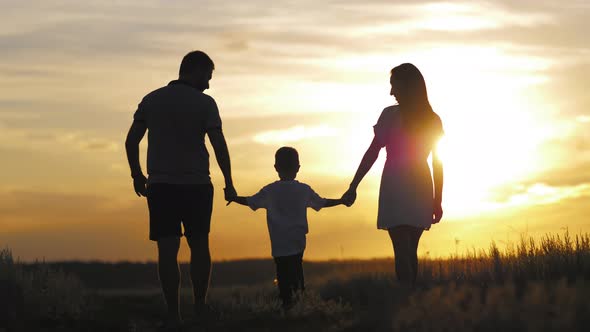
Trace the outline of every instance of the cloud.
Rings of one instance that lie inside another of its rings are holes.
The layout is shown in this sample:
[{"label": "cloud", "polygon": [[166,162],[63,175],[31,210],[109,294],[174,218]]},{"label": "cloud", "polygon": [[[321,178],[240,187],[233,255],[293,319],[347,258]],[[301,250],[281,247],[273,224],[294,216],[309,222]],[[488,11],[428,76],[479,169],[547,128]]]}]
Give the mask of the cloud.
[{"label": "cloud", "polygon": [[582,116],[590,114],[590,95],[588,95],[584,82],[590,77],[590,61],[588,60],[590,55],[590,47],[588,47],[586,52],[579,51],[578,58],[568,59],[567,57],[557,61],[553,70],[547,71],[551,78],[547,83],[547,89],[555,96],[551,101],[561,117]]},{"label": "cloud", "polygon": [[537,205],[554,204],[566,199],[573,199],[590,196],[590,183],[585,183],[572,186],[554,187],[541,183],[537,183],[530,186],[522,193],[513,195],[509,199],[508,204],[513,205],[527,205],[532,206]]},{"label": "cloud", "polygon": [[45,150],[59,147],[62,153],[67,148],[76,151],[119,151],[122,142],[120,142],[98,136],[97,133],[79,131],[72,131],[56,129],[33,129],[5,128],[0,134],[0,146],[7,148],[19,148],[37,150]]},{"label": "cloud", "polygon": [[374,26],[367,26],[356,31],[357,34],[382,33],[410,34],[422,31],[446,31],[450,32],[488,30],[512,27],[527,27],[553,22],[553,18],[549,14],[529,13],[517,13],[494,6],[489,3],[468,2],[460,3],[440,2],[399,5],[398,11],[406,13],[407,17],[399,20]]},{"label": "cloud", "polygon": [[[273,1],[259,0],[236,2],[179,0],[174,2],[127,0],[114,2],[92,1],[9,1],[0,3],[0,50],[3,62],[0,66],[0,149],[3,159],[4,187],[34,189],[113,193],[128,190],[128,171],[121,145],[140,97],[175,78],[181,57],[190,49],[204,49],[213,57],[217,68],[208,93],[215,97],[220,107],[236,173],[252,191],[256,183],[274,179],[272,156],[278,145],[294,144],[302,153],[302,176],[316,176],[320,186],[326,186],[326,175],[352,174],[372,136],[371,127],[383,107],[390,104],[388,70],[396,64],[406,60],[418,64],[426,77],[432,102],[443,119],[449,138],[461,141],[459,152],[472,158],[449,163],[448,171],[462,162],[461,173],[481,179],[481,160],[495,162],[504,146],[514,147],[516,157],[498,166],[504,169],[520,167],[524,160],[538,168],[514,187],[502,187],[492,201],[507,208],[531,205],[559,211],[562,202],[586,198],[590,164],[587,128],[590,104],[585,83],[590,74],[587,1],[566,1],[511,0],[462,2],[436,1]],[[41,240],[46,233],[62,241],[59,232],[74,236],[109,235],[97,225],[108,218],[125,225],[124,218],[108,214],[92,203],[96,198],[62,197],[54,200],[25,193],[0,197],[11,201],[33,199],[9,211],[14,218],[48,220],[63,213],[72,220],[89,217],[81,211],[52,209],[44,204],[36,214],[34,201],[88,206],[92,228],[68,233],[66,226],[41,228],[35,238]],[[499,137],[508,131],[522,138],[516,141]],[[238,240],[249,230],[246,226],[234,235]],[[540,131],[530,120],[544,122]],[[518,158],[533,153],[543,158]],[[17,238],[26,243],[27,233]],[[236,254],[227,249],[227,258]],[[236,212],[231,218],[244,218]],[[533,139],[534,145],[521,143]]]},{"label": "cloud", "polygon": [[[209,2],[196,8],[191,2],[180,1],[160,7],[157,3],[124,1],[117,4],[94,2],[90,5],[70,2],[58,4],[40,2],[6,11],[7,25],[19,27],[0,36],[0,48],[8,54],[16,52],[22,57],[37,50],[49,51],[63,57],[91,56],[96,61],[124,56],[158,56],[175,54],[175,50],[191,45],[190,39],[200,44],[208,44],[210,48],[240,51],[250,50],[252,54],[272,61],[277,56],[308,55],[319,56],[323,53],[351,52],[349,45],[354,41],[355,52],[389,48],[388,43],[376,43],[375,37],[396,35],[402,39],[424,30],[436,31],[477,30],[481,28],[506,28],[538,25],[547,22],[554,8],[549,7],[543,12],[519,11],[492,5],[486,2],[467,2],[456,4],[425,1],[393,4],[379,1],[348,3],[302,1],[267,7],[267,1],[254,1],[238,5],[219,2]],[[428,40],[428,35],[420,34],[419,43]],[[219,52],[220,57],[233,58],[228,52]],[[172,22],[167,17],[176,17]]]},{"label": "cloud", "polygon": [[530,186],[536,183],[542,183],[554,187],[570,187],[580,185],[586,183],[590,178],[590,159],[584,160],[577,160],[573,158],[567,162],[562,162],[547,169],[542,172],[535,174],[531,174],[522,184],[526,186]]},{"label": "cloud", "polygon": [[100,211],[105,214],[118,208],[113,200],[103,196],[84,193],[74,193],[46,192],[26,190],[7,190],[0,191],[0,220],[4,229],[8,230],[15,229],[28,229],[33,225],[44,225],[44,227],[50,227],[53,223],[57,221],[68,224],[74,222],[79,222],[81,217],[87,214],[90,216]]},{"label": "cloud", "polygon": [[258,143],[267,145],[286,144],[312,138],[329,137],[336,136],[337,130],[329,126],[323,125],[312,127],[298,126],[285,129],[265,131],[257,134],[253,137],[253,141]]},{"label": "cloud", "polygon": [[556,206],[567,200],[575,200],[586,197],[590,197],[590,182],[556,185],[552,185],[540,182],[529,184],[507,185],[497,191],[492,202],[489,202],[487,208],[492,210],[526,206],[530,207],[544,205],[556,204]]},{"label": "cloud", "polygon": [[114,142],[110,142],[105,140],[99,139],[95,140],[93,140],[85,142],[81,145],[81,147],[88,150],[97,151],[116,151],[120,148],[120,144]]}]

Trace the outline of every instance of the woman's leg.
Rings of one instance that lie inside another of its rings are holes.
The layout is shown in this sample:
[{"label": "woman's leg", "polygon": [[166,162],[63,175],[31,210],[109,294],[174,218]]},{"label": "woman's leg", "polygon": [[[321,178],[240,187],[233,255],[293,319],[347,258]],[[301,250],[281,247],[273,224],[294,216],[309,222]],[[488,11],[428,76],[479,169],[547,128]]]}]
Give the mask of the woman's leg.
[{"label": "woman's leg", "polygon": [[389,234],[393,244],[396,270],[396,274],[399,281],[410,286],[415,286],[418,268],[418,263],[417,250],[420,238],[424,230],[422,229],[407,225],[403,225],[389,229]]},{"label": "woman's leg", "polygon": [[410,235],[411,237],[411,243],[410,241],[411,247],[410,251],[412,254],[411,258],[412,260],[412,273],[413,271],[412,280],[412,285],[416,284],[418,269],[418,260],[417,251],[420,238],[424,230],[420,228],[410,227],[413,228]]},{"label": "woman's leg", "polygon": [[411,242],[407,226],[399,226],[389,229],[389,234],[393,245],[396,273],[397,278],[401,283],[410,285],[412,277],[412,263],[410,251],[411,249]]}]

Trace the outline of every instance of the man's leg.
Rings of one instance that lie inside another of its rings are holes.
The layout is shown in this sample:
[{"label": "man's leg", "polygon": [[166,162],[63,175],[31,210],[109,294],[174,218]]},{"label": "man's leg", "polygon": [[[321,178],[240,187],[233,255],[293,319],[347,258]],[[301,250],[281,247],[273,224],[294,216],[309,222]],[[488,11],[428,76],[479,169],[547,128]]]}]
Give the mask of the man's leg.
[{"label": "man's leg", "polygon": [[206,304],[211,272],[211,259],[209,247],[209,235],[213,202],[213,188],[211,184],[199,184],[197,185],[188,185],[183,188],[183,200],[182,204],[183,213],[184,233],[191,251],[190,266],[190,270],[193,289],[194,311],[197,316],[206,316],[201,318],[205,318],[209,319],[212,313],[210,309]]},{"label": "man's leg", "polygon": [[211,260],[209,248],[208,234],[195,234],[186,238],[191,251],[190,268],[194,299],[195,309],[198,311],[206,305],[207,295],[210,281],[211,267]]},{"label": "man's leg", "polygon": [[177,259],[180,243],[180,237],[165,237],[157,241],[158,247],[158,273],[161,285],[168,308],[168,319],[172,321],[180,321],[181,319],[179,308],[180,273]]}]

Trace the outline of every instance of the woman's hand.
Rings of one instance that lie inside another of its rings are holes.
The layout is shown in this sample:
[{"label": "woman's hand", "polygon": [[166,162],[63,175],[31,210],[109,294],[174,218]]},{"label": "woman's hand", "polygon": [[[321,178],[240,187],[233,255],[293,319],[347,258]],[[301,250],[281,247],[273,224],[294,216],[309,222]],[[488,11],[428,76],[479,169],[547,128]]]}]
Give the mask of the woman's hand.
[{"label": "woman's hand", "polygon": [[433,206],[433,218],[432,223],[435,224],[439,222],[442,218],[443,214],[443,211],[442,206],[440,202],[435,202]]},{"label": "woman's hand", "polygon": [[357,194],[356,193],[356,189],[351,187],[342,195],[341,199],[346,206],[349,207],[353,205],[356,199]]},{"label": "woman's hand", "polygon": [[349,207],[355,202],[356,198],[356,190],[363,178],[370,169],[376,160],[382,147],[379,142],[377,138],[375,137],[367,150],[364,155],[352,181],[348,189],[341,198],[345,205]]}]

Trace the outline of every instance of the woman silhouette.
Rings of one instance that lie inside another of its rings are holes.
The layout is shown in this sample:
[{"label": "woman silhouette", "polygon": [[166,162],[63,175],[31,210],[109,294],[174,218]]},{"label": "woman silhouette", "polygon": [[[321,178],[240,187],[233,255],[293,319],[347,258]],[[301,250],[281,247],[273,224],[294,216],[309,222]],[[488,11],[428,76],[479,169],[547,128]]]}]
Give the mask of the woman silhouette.
[{"label": "woman silhouette", "polygon": [[[381,148],[386,147],[387,158],[383,171],[380,186],[377,227],[388,231],[393,245],[397,278],[401,283],[411,287],[415,286],[418,265],[417,254],[418,243],[423,231],[429,229],[431,224],[439,222],[443,213],[441,205],[443,182],[443,167],[435,148],[438,140],[443,134],[442,124],[438,115],[434,113],[429,103],[424,78],[418,69],[410,63],[404,63],[392,69],[390,79],[391,89],[390,94],[396,98],[398,104],[385,108],[374,127],[374,137],[361,162],[348,190],[342,198],[350,206],[356,198],[356,189],[377,158]],[[433,194],[433,181],[427,160],[432,151],[432,160],[434,184]]]}]

